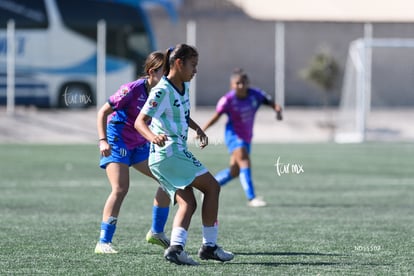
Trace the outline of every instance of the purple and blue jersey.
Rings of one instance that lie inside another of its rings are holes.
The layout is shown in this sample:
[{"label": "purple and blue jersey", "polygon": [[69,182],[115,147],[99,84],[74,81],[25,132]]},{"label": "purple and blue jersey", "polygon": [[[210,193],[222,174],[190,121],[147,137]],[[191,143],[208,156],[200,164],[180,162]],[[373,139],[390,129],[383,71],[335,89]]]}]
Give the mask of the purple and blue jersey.
[{"label": "purple and blue jersey", "polygon": [[108,118],[107,131],[107,136],[116,136],[123,140],[125,147],[129,150],[143,145],[147,143],[147,141],[134,127],[134,123],[148,96],[148,92],[145,85],[145,79],[139,79],[132,82],[122,85],[115,94],[109,97],[108,102],[114,111]]},{"label": "purple and blue jersey", "polygon": [[216,112],[220,114],[227,113],[228,119],[226,126],[226,140],[233,134],[246,143],[250,144],[253,136],[253,130],[255,115],[261,104],[266,103],[270,103],[270,96],[258,89],[248,88],[247,97],[243,98],[237,98],[235,90],[231,90],[218,101],[216,108]]}]

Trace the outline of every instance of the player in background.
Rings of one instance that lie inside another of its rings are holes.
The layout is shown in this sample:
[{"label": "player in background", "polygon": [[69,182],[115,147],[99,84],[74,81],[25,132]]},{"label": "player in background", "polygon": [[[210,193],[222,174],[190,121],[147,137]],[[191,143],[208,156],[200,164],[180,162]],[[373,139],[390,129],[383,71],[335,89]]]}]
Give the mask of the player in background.
[{"label": "player in background", "polygon": [[[147,101],[135,122],[135,127],[151,144],[149,166],[154,175],[169,194],[172,201],[178,203],[178,208],[173,222],[170,247],[165,251],[164,256],[168,261],[178,264],[193,265],[200,264],[191,258],[184,249],[187,239],[187,232],[197,203],[193,191],[193,187],[201,191],[204,195],[204,200],[202,206],[202,245],[197,255],[202,259],[212,259],[222,261],[230,261],[234,256],[217,245],[218,229],[217,219],[218,213],[218,203],[220,187],[216,180],[208,171],[192,154],[187,147],[188,128],[195,130],[200,140],[200,147],[204,148],[208,143],[207,137],[198,125],[190,116],[189,82],[197,72],[196,68],[198,63],[198,52],[194,47],[179,43],[175,48],[167,49],[165,65],[165,75],[157,86],[152,89]],[[151,124],[148,128],[147,122],[151,119]]]},{"label": "player in background", "polygon": [[[104,206],[100,237],[95,249],[95,253],[118,253],[112,246],[112,239],[115,232],[121,205],[128,192],[130,180],[129,175],[129,167],[131,166],[143,174],[155,179],[148,167],[149,142],[134,129],[134,122],[146,100],[148,96],[150,89],[158,83],[163,74],[164,53],[160,52],[153,52],[148,56],[144,65],[145,76],[127,84],[122,85],[116,93],[109,97],[108,102],[101,107],[97,115],[97,126],[99,138],[99,147],[101,155],[100,167],[105,169],[112,189]],[[169,241],[163,232],[168,217],[170,201],[168,195],[159,187],[154,198],[151,229],[147,234],[146,238],[149,243],[157,244],[165,248],[169,247]]]},{"label": "player in background", "polygon": [[255,115],[261,104],[267,105],[273,108],[277,114],[277,119],[282,121],[282,110],[280,106],[272,101],[269,95],[258,89],[249,87],[249,80],[247,74],[240,69],[235,69],[230,78],[230,84],[231,90],[222,97],[220,99],[217,104],[215,113],[202,129],[205,131],[217,122],[224,113],[229,117],[225,129],[225,142],[230,154],[230,167],[219,172],[215,177],[222,187],[235,177],[239,176],[242,187],[248,200],[248,205],[252,207],[261,207],[266,206],[266,202],[255,194],[251,171],[250,151]]}]

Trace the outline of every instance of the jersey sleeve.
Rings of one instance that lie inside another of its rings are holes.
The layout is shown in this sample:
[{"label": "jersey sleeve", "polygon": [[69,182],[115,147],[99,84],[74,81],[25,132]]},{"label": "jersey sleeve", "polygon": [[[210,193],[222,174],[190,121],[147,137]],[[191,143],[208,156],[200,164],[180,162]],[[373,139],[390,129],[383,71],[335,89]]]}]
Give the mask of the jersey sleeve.
[{"label": "jersey sleeve", "polygon": [[132,97],[131,88],[127,85],[122,85],[117,91],[116,93],[109,97],[108,102],[114,111],[119,110],[120,110],[124,108],[130,101],[131,95]]},{"label": "jersey sleeve", "polygon": [[267,93],[261,90],[258,90],[258,94],[260,98],[260,102],[261,102],[266,105],[271,105],[273,101],[272,102],[272,97]]},{"label": "jersey sleeve", "polygon": [[141,111],[143,113],[151,117],[158,118],[159,118],[166,108],[168,99],[167,95],[167,91],[157,88],[159,89],[152,89]]},{"label": "jersey sleeve", "polygon": [[219,100],[216,106],[216,112],[220,114],[225,113],[228,111],[228,101],[227,97],[223,96],[219,99]]}]

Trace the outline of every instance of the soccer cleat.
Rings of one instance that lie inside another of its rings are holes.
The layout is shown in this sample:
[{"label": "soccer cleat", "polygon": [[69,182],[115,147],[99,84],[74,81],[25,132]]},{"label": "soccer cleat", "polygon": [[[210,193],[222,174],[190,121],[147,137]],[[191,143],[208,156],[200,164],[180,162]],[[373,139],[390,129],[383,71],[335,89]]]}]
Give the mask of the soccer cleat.
[{"label": "soccer cleat", "polygon": [[115,249],[114,250],[111,243],[106,243],[98,242],[95,248],[95,253],[100,254],[115,254],[119,252],[117,251]]},{"label": "soccer cleat", "polygon": [[146,241],[149,243],[153,244],[158,245],[166,249],[169,247],[170,243],[170,241],[166,236],[164,232],[159,233],[155,234],[150,229],[146,236]]},{"label": "soccer cleat", "polygon": [[164,255],[165,259],[169,261],[178,265],[199,265],[199,263],[194,260],[189,256],[187,252],[185,252],[181,246],[170,246],[165,251]]},{"label": "soccer cleat", "polygon": [[263,207],[267,205],[267,204],[263,199],[259,197],[256,197],[254,198],[248,202],[248,206],[253,207]]},{"label": "soccer cleat", "polygon": [[217,260],[223,262],[232,260],[234,258],[234,254],[230,252],[224,250],[220,247],[216,245],[214,247],[203,245],[202,246],[198,252],[198,256],[203,260],[209,260],[207,259]]}]

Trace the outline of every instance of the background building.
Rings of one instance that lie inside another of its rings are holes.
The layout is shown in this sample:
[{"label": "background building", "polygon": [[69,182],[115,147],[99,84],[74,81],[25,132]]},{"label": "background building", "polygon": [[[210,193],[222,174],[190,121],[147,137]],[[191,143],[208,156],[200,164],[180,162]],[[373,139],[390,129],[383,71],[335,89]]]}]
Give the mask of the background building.
[{"label": "background building", "polygon": [[[179,16],[177,23],[172,23],[168,14],[160,9],[152,9],[151,14],[151,21],[154,26],[159,49],[165,49],[177,43],[186,42],[186,25],[189,20],[196,22],[197,37],[196,45],[200,52],[199,71],[196,82],[197,97],[196,101],[198,105],[214,105],[220,96],[228,90],[229,76],[235,67],[242,67],[249,73],[252,85],[260,87],[271,94],[275,94],[275,21],[261,21],[250,17],[240,8],[229,1],[182,0],[177,8]],[[340,73],[335,87],[327,97],[329,105],[337,105],[340,98],[342,79],[345,67],[350,43],[354,40],[364,36],[364,22],[352,22],[340,21],[336,22],[300,21],[290,21],[284,22],[285,28],[285,105],[316,106],[324,104],[324,92],[301,76],[300,72],[307,68],[311,59],[319,52],[325,51],[331,55],[339,65]],[[414,49],[381,48],[373,50],[372,75],[372,106],[410,106],[414,104]],[[376,21],[373,25],[373,37],[414,38],[414,23],[389,23]]]}]

